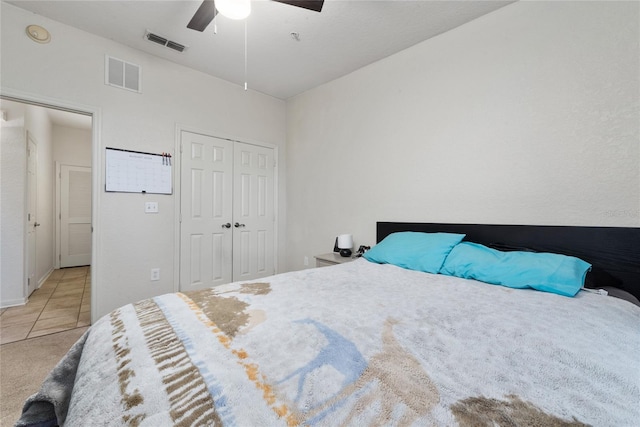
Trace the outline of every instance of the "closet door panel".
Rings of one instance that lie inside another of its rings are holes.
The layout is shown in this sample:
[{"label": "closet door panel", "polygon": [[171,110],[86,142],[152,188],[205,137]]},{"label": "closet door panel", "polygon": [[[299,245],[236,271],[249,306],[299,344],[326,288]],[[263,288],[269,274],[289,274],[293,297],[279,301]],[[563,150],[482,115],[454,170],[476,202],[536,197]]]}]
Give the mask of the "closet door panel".
[{"label": "closet door panel", "polygon": [[234,281],[255,279],[274,274],[275,231],[274,176],[275,166],[274,149],[187,132],[182,132],[181,176],[180,271],[180,290],[197,290]]},{"label": "closet door panel", "polygon": [[233,234],[231,226],[233,211],[233,142],[208,136],[182,131],[181,140],[181,215],[180,234],[181,238],[180,251],[180,290],[196,290],[230,282],[232,278],[232,244]]},{"label": "closet door panel", "polygon": [[233,280],[250,280],[274,274],[275,211],[274,202],[274,150],[269,148],[236,142],[234,152],[234,244],[233,248],[234,264]]}]

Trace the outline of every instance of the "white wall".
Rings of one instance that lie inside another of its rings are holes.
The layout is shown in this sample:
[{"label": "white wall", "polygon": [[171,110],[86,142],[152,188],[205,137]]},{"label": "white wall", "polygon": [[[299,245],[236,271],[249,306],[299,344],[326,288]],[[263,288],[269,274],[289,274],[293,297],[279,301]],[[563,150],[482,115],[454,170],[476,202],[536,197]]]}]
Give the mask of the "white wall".
[{"label": "white wall", "polygon": [[26,301],[23,288],[24,282],[24,232],[25,194],[26,176],[24,172],[26,165],[26,155],[24,121],[23,113],[18,119],[10,117],[9,121],[2,124],[0,131],[0,262],[0,307],[22,304]]},{"label": "white wall", "polygon": [[395,221],[620,226],[640,226],[639,79],[639,2],[517,2],[335,81],[309,91],[287,102],[289,255],[291,269],[303,268],[303,257],[331,251],[337,233],[354,233],[355,244],[375,244],[375,221]]},{"label": "white wall", "polygon": [[[1,40],[2,58],[2,74],[1,89],[5,92],[23,92],[73,105],[86,105],[100,112],[97,148],[98,163],[93,165],[99,180],[99,188],[104,189],[104,177],[101,171],[105,146],[150,152],[176,152],[176,126],[180,125],[217,135],[232,136],[241,140],[260,141],[284,148],[285,136],[285,105],[283,101],[240,87],[24,11],[2,2]],[[92,308],[92,320],[120,305],[174,290],[176,244],[175,187],[173,196],[143,195],[99,192],[95,207],[98,218],[94,234],[97,245],[92,269],[94,277],[92,297],[97,303]],[[104,85],[104,59],[105,53],[142,66],[142,95]],[[40,24],[52,33],[52,41],[45,45],[34,43],[26,37],[24,28],[30,24]],[[281,251],[285,247],[286,201],[282,177],[279,181],[279,243]],[[159,215],[144,215],[144,201],[159,201]],[[150,268],[161,267],[161,279],[158,283],[149,281]],[[281,175],[285,173],[286,165],[282,155],[278,163]]]},{"label": "white wall", "polygon": [[92,132],[88,130],[53,124],[53,161],[68,165],[91,167],[92,151]]}]

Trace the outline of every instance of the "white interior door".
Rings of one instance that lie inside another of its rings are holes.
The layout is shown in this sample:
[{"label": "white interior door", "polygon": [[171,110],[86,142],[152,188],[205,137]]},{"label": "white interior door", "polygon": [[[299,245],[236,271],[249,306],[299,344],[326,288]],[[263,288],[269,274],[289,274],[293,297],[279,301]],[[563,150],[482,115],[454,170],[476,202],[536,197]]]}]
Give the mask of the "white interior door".
[{"label": "white interior door", "polygon": [[181,200],[180,289],[184,291],[201,289],[230,282],[232,278],[232,246],[233,230],[232,226],[233,156],[233,142],[213,137],[182,131],[181,140]]},{"label": "white interior door", "polygon": [[31,294],[36,288],[36,242],[38,222],[36,217],[37,207],[37,146],[28,133],[27,142],[27,249],[27,258],[26,262],[27,270],[27,287],[28,289],[27,296]]},{"label": "white interior door", "polygon": [[60,172],[60,268],[91,265],[91,243],[92,239],[91,222],[91,168],[78,166],[61,165]]},{"label": "white interior door", "polygon": [[274,274],[274,241],[275,218],[274,195],[274,172],[275,166],[273,149],[249,144],[236,142],[234,153],[234,211],[233,270],[233,281],[250,280]]}]

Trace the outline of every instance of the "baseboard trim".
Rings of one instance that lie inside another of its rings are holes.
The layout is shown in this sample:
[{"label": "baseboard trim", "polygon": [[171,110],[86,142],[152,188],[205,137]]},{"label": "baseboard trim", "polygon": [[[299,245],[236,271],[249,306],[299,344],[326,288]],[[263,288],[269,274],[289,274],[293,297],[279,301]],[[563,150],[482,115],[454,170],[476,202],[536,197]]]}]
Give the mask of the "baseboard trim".
[{"label": "baseboard trim", "polygon": [[23,299],[15,299],[3,301],[0,301],[0,307],[1,309],[24,305],[28,302],[26,298],[21,298]]},{"label": "baseboard trim", "polygon": [[51,268],[39,281],[36,289],[39,289],[50,276],[53,273],[54,269],[55,268]]}]

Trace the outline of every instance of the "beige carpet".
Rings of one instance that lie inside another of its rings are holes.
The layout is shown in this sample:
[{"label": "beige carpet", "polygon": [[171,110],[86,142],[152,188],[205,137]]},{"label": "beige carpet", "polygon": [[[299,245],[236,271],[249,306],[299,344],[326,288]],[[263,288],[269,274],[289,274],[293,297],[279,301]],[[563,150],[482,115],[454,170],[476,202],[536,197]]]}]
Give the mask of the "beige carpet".
[{"label": "beige carpet", "polygon": [[36,392],[49,372],[86,330],[87,326],[62,332],[21,341],[0,345],[0,427],[13,426],[20,416],[23,403],[30,395]]}]

